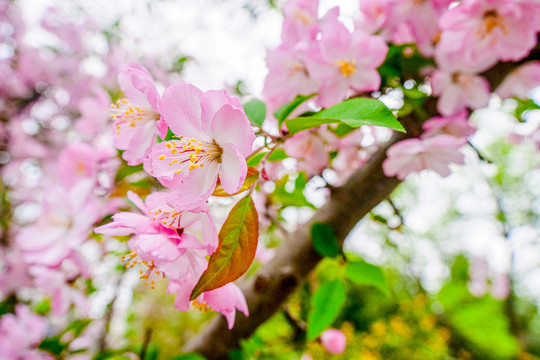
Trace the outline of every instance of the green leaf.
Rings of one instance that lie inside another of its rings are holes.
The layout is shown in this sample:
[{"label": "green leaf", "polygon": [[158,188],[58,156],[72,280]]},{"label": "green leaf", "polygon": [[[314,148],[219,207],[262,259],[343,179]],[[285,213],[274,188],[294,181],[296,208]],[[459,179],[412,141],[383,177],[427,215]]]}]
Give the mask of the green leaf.
[{"label": "green leaf", "polygon": [[181,354],[183,355],[176,356],[170,360],[206,360],[206,358],[198,354],[194,353],[190,353],[186,354]]},{"label": "green leaf", "polygon": [[270,154],[267,160],[271,162],[275,162],[280,161],[289,157],[283,149],[276,149]]},{"label": "green leaf", "polygon": [[320,255],[324,257],[336,257],[340,252],[340,248],[334,233],[333,229],[328,225],[321,223],[314,223],[311,228],[311,235],[314,246],[315,251]]},{"label": "green leaf", "polygon": [[377,288],[383,292],[386,296],[390,296],[390,290],[387,283],[385,278],[380,268],[374,265],[368,263],[364,261],[354,261],[356,262],[351,262],[346,265],[346,274],[349,279],[354,282],[363,285],[368,285],[373,286]]},{"label": "green leaf", "polygon": [[257,99],[253,99],[242,105],[248,118],[252,124],[261,127],[265,119],[266,115],[266,107],[265,103]]},{"label": "green leaf", "polygon": [[346,293],[344,282],[337,280],[335,281],[325,282],[318,288],[311,301],[311,308],[308,316],[307,329],[307,340],[312,340],[319,336],[325,329],[332,325],[340,313],[345,303]]},{"label": "green leaf", "polygon": [[246,162],[248,166],[255,166],[259,165],[262,159],[263,159],[267,152],[266,151],[262,151],[262,152],[254,154],[247,159]]},{"label": "green leaf", "polygon": [[299,106],[306,101],[312,98],[318,94],[311,94],[309,95],[297,95],[294,100],[278,109],[274,114],[275,117],[278,121],[278,126],[281,130],[281,126],[290,114]]},{"label": "green leaf", "polygon": [[403,132],[405,132],[403,127],[388,108],[379,100],[367,98],[355,98],[343,102],[321,111],[311,116],[293,118],[286,121],[285,123],[291,135],[295,133],[325,124],[335,123],[348,125],[350,127],[357,128],[363,125],[372,125],[384,127]]},{"label": "green leaf", "polygon": [[301,207],[306,206],[315,209],[316,207],[307,200],[303,192],[309,179],[308,179],[306,174],[302,172],[303,173],[299,173],[294,183],[294,188],[292,191],[288,191],[286,186],[289,181],[289,174],[286,175],[281,179],[276,182],[276,187],[274,191],[271,195],[273,202],[281,204],[281,209],[290,206]]},{"label": "green leaf", "polygon": [[258,218],[257,212],[250,196],[248,195],[242,199],[233,207],[221,229],[219,235],[219,244],[217,250],[210,256],[208,268],[203,274],[196,285],[191,294],[190,299],[193,300],[198,297],[201,293],[218,288],[236,280],[248,270],[254,259],[257,246],[259,229]]}]

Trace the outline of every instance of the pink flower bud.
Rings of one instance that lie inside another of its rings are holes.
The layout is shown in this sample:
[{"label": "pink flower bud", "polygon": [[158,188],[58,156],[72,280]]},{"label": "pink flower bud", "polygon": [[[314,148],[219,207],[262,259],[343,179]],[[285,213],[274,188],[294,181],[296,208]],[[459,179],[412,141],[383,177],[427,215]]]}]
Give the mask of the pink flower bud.
[{"label": "pink flower bud", "polygon": [[344,334],[340,330],[334,329],[328,329],[321,334],[320,338],[322,343],[328,352],[335,354],[340,354],[345,351],[346,343],[346,338]]}]

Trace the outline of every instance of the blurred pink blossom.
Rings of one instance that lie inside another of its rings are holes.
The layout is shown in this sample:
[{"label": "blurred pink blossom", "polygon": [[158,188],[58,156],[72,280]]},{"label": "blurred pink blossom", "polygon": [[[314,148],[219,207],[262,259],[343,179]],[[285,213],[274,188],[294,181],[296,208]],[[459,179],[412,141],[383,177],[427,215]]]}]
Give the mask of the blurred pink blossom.
[{"label": "blurred pink blossom", "polygon": [[340,330],[334,329],[328,329],[323,332],[320,336],[321,341],[327,351],[333,354],[341,354],[345,351],[346,345],[347,340],[344,334]]},{"label": "blurred pink blossom", "polygon": [[391,146],[387,152],[387,158],[383,164],[383,168],[385,176],[397,176],[398,179],[403,180],[408,174],[426,169],[433,170],[442,176],[447,176],[450,174],[449,163],[464,164],[464,155],[457,150],[464,145],[465,140],[456,138],[449,135],[438,135],[430,138],[417,138],[404,140]]}]

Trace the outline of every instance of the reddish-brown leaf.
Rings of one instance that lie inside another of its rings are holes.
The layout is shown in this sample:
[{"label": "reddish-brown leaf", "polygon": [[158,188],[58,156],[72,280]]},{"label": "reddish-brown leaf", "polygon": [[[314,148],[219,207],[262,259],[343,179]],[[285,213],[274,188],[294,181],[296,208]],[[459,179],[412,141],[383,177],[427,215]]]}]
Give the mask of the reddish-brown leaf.
[{"label": "reddish-brown leaf", "polygon": [[246,196],[237,203],[229,214],[219,233],[219,244],[215,253],[211,255],[208,267],[199,280],[192,292],[190,299],[192,300],[198,297],[201,293],[218,288],[236,280],[248,270],[254,259],[257,246],[259,228],[257,212],[250,196]]},{"label": "reddish-brown leaf", "polygon": [[219,197],[226,197],[239,194],[240,193],[247,190],[256,182],[259,177],[259,171],[253,167],[248,167],[246,178],[240,190],[233,194],[228,194],[222,187],[218,179],[216,186],[212,195]]}]

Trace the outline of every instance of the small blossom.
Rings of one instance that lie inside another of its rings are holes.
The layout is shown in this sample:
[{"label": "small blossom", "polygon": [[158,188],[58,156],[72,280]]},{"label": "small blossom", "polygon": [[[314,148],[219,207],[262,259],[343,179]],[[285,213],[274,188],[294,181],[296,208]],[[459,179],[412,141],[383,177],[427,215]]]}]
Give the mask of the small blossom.
[{"label": "small blossom", "polygon": [[442,31],[436,54],[437,62],[441,64],[453,64],[460,68],[475,72],[479,72],[485,70],[500,60],[505,61],[516,61],[525,57],[537,42],[536,34],[540,30],[539,3],[535,1],[525,0],[467,0],[445,13],[440,20],[439,24]]},{"label": "small blossom", "polygon": [[481,108],[488,105],[490,94],[490,90],[489,83],[483,77],[461,72],[449,72],[441,70],[436,70],[432,76],[432,80],[433,94],[439,97],[437,108],[441,114],[448,116],[461,112],[467,108],[474,109]]},{"label": "small blossom", "polygon": [[321,21],[321,39],[316,47],[309,50],[306,60],[307,69],[312,76],[321,81],[322,85],[319,89],[318,101],[322,107],[327,107],[341,101],[351,94],[360,92],[377,90],[380,85],[380,76],[376,69],[385,59],[388,48],[383,38],[378,36],[370,35],[361,29],[357,29],[352,33],[338,20],[339,8],[333,8]]},{"label": "small blossom", "polygon": [[160,98],[151,76],[145,68],[138,64],[132,62],[127,68],[120,72],[118,79],[122,90],[125,94],[126,98],[121,99],[111,106],[111,117],[114,121],[114,144],[118,149],[125,150],[122,156],[130,165],[140,164],[148,154],[154,142],[159,128],[159,134],[164,137],[167,131],[166,125],[160,118]]},{"label": "small blossom", "polygon": [[530,61],[510,73],[499,86],[496,90],[496,93],[502,98],[516,97],[522,99],[526,99],[532,89],[540,85],[540,61]]},{"label": "small blossom", "polygon": [[422,136],[424,138],[430,137],[441,134],[447,134],[459,138],[467,138],[475,133],[475,128],[472,127],[468,120],[468,115],[466,111],[464,111],[455,115],[447,117],[443,117],[439,116],[431,118],[422,125],[425,132]]},{"label": "small blossom", "polygon": [[340,330],[334,329],[328,329],[323,332],[320,337],[322,343],[328,352],[335,354],[341,354],[345,351],[346,345],[347,340],[344,334]]},{"label": "small blossom", "polygon": [[464,164],[464,155],[457,150],[466,143],[463,139],[459,139],[449,135],[438,135],[433,137],[422,139],[417,138],[404,140],[390,147],[387,152],[387,158],[383,164],[383,171],[386,176],[397,176],[398,179],[403,180],[408,174],[426,169],[433,170],[442,176],[447,176],[450,174],[449,163]]},{"label": "small blossom", "polygon": [[237,192],[243,184],[247,171],[246,158],[251,152],[255,136],[243,109],[237,98],[228,96],[225,91],[208,91],[204,93],[193,85],[185,84],[174,84],[165,90],[162,103],[163,115],[167,124],[176,136],[174,140],[166,141],[154,146],[151,155],[150,173],[166,186],[182,194],[184,201],[189,203],[199,199],[207,199],[214,189],[218,175],[223,189],[230,194]]}]

